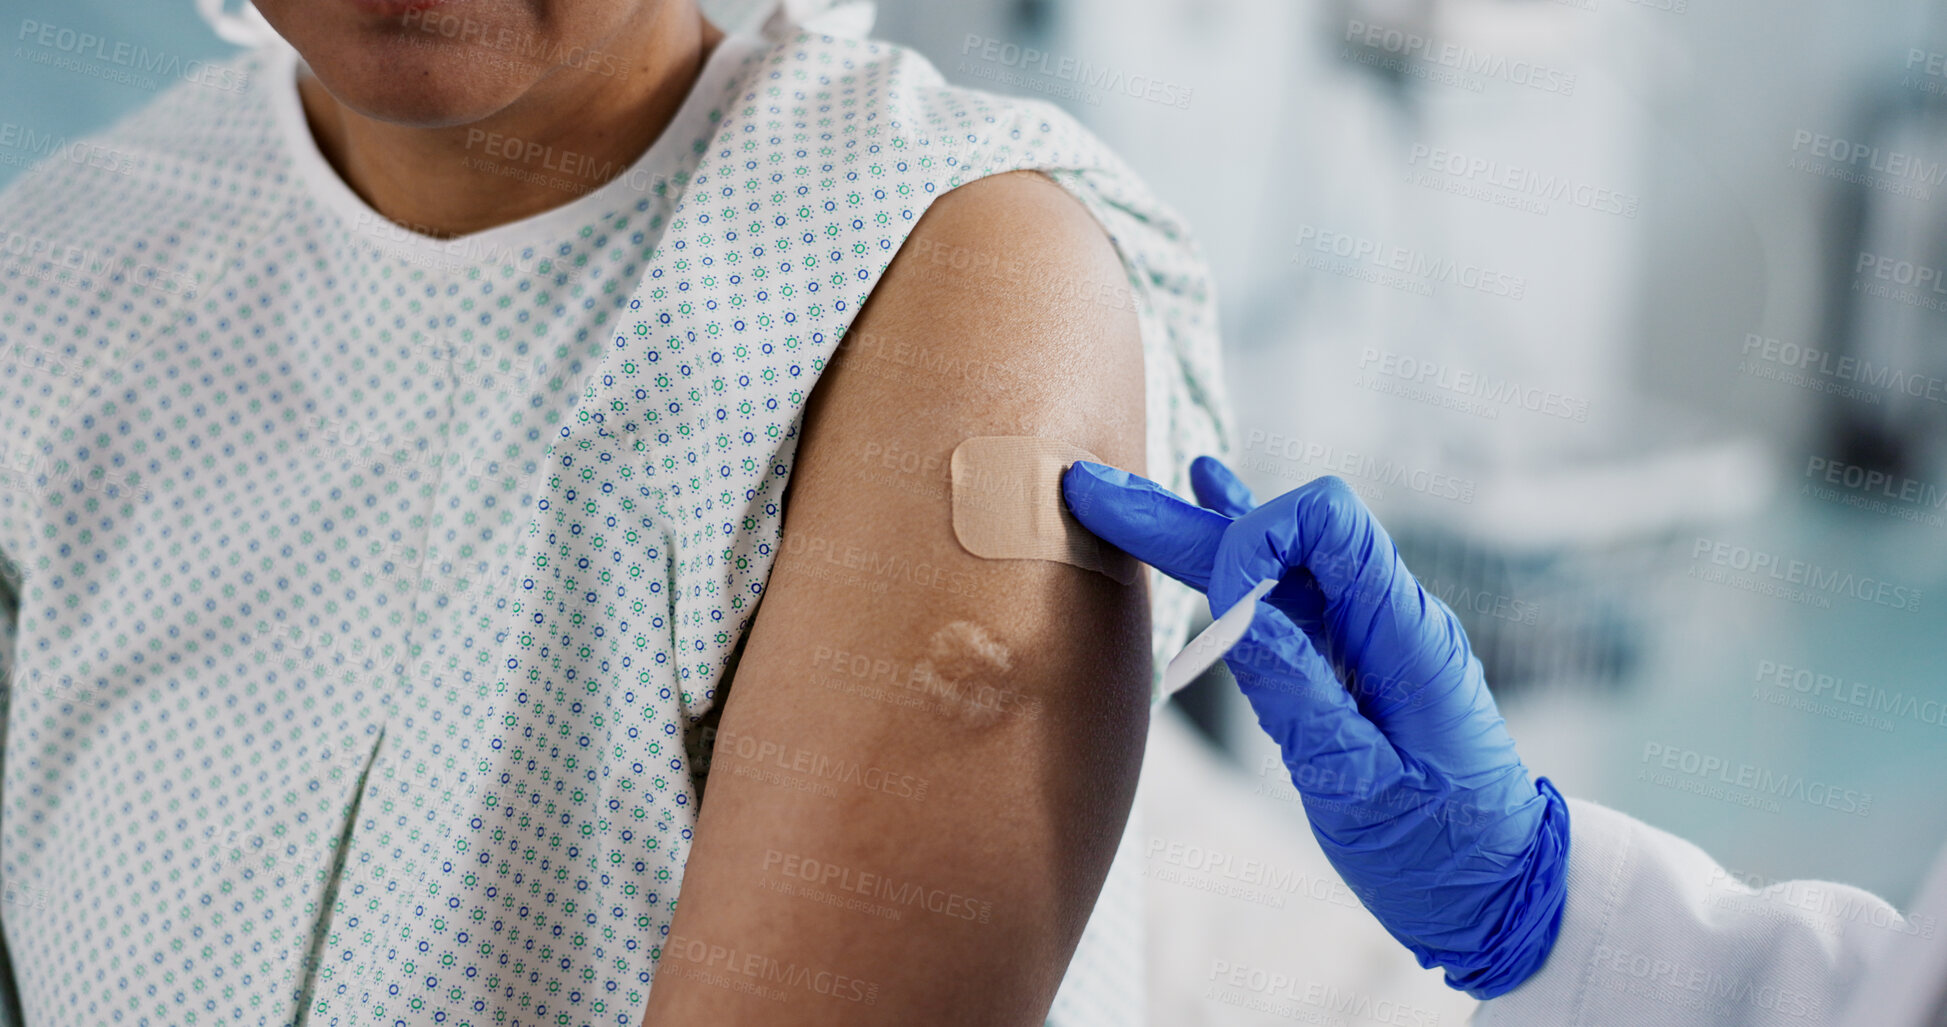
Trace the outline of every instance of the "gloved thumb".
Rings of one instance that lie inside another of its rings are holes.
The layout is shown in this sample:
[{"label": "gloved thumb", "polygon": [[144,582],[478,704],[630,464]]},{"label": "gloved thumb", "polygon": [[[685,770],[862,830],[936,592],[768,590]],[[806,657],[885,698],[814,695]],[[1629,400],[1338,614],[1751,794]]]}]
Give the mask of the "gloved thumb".
[{"label": "gloved thumb", "polygon": [[1257,505],[1250,491],[1228,467],[1214,457],[1201,456],[1192,462],[1189,473],[1194,493],[1202,506],[1225,516],[1235,519],[1249,512]]},{"label": "gloved thumb", "polygon": [[1223,532],[1231,522],[1230,518],[1188,503],[1149,479],[1091,461],[1076,461],[1063,476],[1063,494],[1070,512],[1084,527],[1108,543],[1198,591],[1207,591],[1210,570]]}]

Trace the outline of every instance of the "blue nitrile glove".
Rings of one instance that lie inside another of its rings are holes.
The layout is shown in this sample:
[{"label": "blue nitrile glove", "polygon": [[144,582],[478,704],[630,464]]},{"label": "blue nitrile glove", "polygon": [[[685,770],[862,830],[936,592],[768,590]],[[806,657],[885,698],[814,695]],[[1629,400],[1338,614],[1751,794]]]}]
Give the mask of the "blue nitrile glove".
[{"label": "blue nitrile glove", "polygon": [[1095,463],[1077,462],[1064,477],[1065,501],[1078,520],[1101,538],[1208,596],[1213,614],[1224,612],[1266,577],[1277,579],[1246,636],[1225,658],[1265,731],[1277,741],[1325,854],[1366,908],[1427,967],[1442,966],[1449,985],[1485,1000],[1512,990],[1543,964],[1558,932],[1565,895],[1569,826],[1566,802],[1545,778],[1530,781],[1455,614],[1418,585],[1383,528],[1341,479],[1322,477],[1253,509],[1250,493],[1220,462],[1204,456],[1192,465],[1192,485],[1207,509],[1189,504],[1151,481]]}]

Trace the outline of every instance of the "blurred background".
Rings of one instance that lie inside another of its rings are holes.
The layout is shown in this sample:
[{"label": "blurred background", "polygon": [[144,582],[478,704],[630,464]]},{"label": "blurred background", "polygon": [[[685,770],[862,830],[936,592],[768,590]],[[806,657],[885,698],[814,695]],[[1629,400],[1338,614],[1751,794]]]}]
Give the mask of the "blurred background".
[{"label": "blurred background", "polygon": [[[1232,463],[1263,497],[1331,472],[1346,479],[1393,529],[1418,576],[1465,621],[1527,763],[1561,787],[1692,839],[1748,881],[1817,877],[1861,885],[1904,907],[1947,831],[1942,749],[1947,722],[1947,199],[1947,10],[1918,0],[1059,0],[883,0],[874,34],[918,48],[957,84],[1049,99],[1097,131],[1197,229],[1217,277],[1237,427]],[[1275,751],[1218,671],[1174,700],[1153,735],[1142,792],[1153,1020],[1160,1023],[1457,1023],[1468,1007],[1373,926],[1318,854]],[[90,132],[149,99],[145,89],[17,60],[0,62],[0,183],[51,150],[46,141]],[[6,0],[17,15],[143,39],[188,59],[227,51],[188,1]],[[1779,786],[1753,788],[1664,768],[1669,752],[1709,759]],[[705,5],[725,27],[752,26],[768,4],[726,0]],[[1804,796],[1850,794],[1848,813]]]}]

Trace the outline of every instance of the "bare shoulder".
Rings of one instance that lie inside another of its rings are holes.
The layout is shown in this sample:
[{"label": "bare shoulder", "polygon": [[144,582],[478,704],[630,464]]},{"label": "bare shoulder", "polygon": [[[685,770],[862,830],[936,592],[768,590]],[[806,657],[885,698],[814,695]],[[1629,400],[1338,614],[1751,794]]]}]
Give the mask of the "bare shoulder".
[{"label": "bare shoulder", "polygon": [[[907,257],[913,262],[964,270],[987,277],[1038,274],[1084,278],[1102,283],[1123,281],[1121,261],[1103,228],[1076,197],[1041,172],[1015,171],[980,179],[946,193],[935,203],[909,240]],[[1039,294],[1069,296],[1070,290],[1038,290],[1025,298]],[[1112,304],[1099,304],[1105,310],[1113,309]]]},{"label": "bare shoulder", "polygon": [[867,395],[872,403],[936,410],[943,403],[986,411],[993,434],[1041,434],[1066,438],[1120,466],[1141,469],[1143,353],[1131,289],[1120,257],[1106,232],[1077,198],[1041,173],[1011,172],[980,179],[942,195],[913,230],[841,346],[830,390]]},{"label": "bare shoulder", "polygon": [[[1142,470],[1144,379],[1136,315],[1077,285],[1117,285],[1127,280],[1110,240],[1078,201],[1038,174],[985,178],[939,198],[910,233],[813,390],[792,468],[781,545],[716,735],[712,771],[666,956],[651,993],[650,1023],[778,1023],[775,1003],[710,984],[718,975],[690,954],[735,951],[843,975],[871,1004],[799,995],[785,1018],[806,1025],[943,1024],[1042,1024],[1121,837],[1133,796],[1147,726],[1150,670],[1147,587],[1052,559],[986,559],[963,547],[953,528],[950,457],[970,437],[1026,434],[1071,443],[1114,465]],[[807,864],[875,881],[924,883],[923,894],[970,897],[973,915],[862,916],[836,892],[803,886]],[[824,780],[795,768],[859,766],[859,784]]]}]

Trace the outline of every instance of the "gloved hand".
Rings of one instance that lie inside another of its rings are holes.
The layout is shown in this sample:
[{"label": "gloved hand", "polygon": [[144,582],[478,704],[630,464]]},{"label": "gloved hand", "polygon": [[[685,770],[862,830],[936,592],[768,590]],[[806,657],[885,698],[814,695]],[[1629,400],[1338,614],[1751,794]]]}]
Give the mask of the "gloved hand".
[{"label": "gloved hand", "polygon": [[1102,539],[1208,596],[1213,615],[1227,610],[1261,580],[1277,578],[1248,634],[1225,659],[1265,730],[1277,741],[1324,853],[1368,910],[1427,967],[1442,966],[1449,985],[1484,1000],[1508,992],[1541,967],[1558,932],[1565,893],[1569,829],[1566,802],[1545,778],[1530,781],[1454,612],[1422,588],[1403,564],[1390,537],[1343,480],[1323,477],[1254,508],[1249,491],[1219,461],[1203,456],[1192,465],[1192,484],[1205,509],[1185,502],[1153,482],[1100,464],[1079,461],[1064,476],[1064,495],[1074,517]]}]

